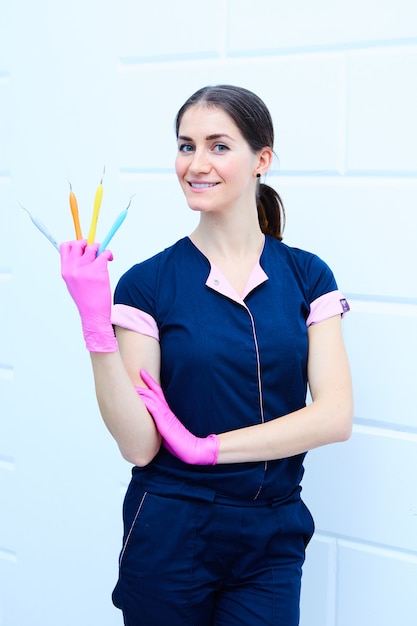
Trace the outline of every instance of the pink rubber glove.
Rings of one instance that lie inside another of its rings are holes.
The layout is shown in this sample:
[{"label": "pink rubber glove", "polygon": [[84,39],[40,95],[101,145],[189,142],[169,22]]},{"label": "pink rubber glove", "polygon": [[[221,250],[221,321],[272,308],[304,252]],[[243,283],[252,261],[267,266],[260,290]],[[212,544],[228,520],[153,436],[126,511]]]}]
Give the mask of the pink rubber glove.
[{"label": "pink rubber glove", "polygon": [[87,239],[61,243],[60,247],[61,263],[61,273],[69,292],[77,307],[81,318],[83,333],[87,349],[91,352],[112,352],[117,351],[118,347],[111,322],[111,310],[112,298],[107,265],[113,258],[112,253],[107,249],[96,258],[96,254],[99,247],[98,243],[87,246]]},{"label": "pink rubber glove", "polygon": [[163,444],[171,453],[185,463],[193,465],[215,465],[217,462],[220,442],[216,434],[211,434],[205,438],[199,438],[190,433],[172,412],[167,403],[161,388],[145,369],[140,371],[143,380],[149,388],[135,386],[136,391],[153,417],[159,431],[163,438]]}]

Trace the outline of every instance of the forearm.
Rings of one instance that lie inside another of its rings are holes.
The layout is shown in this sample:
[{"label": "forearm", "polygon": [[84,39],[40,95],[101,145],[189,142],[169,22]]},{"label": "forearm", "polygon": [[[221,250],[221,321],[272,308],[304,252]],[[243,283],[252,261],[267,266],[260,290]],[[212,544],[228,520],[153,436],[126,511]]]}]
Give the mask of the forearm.
[{"label": "forearm", "polygon": [[[134,389],[138,376],[141,357],[154,374],[159,376],[159,346],[149,349],[149,340],[134,340],[135,333],[131,333],[133,344],[131,351],[139,361],[136,368],[134,359],[128,370],[121,355],[126,348],[125,334],[120,330],[120,336],[116,339],[111,319],[111,304],[112,300],[108,264],[113,258],[112,254],[108,249],[98,255],[99,244],[95,243],[90,245],[86,239],[62,243],[60,248],[61,262],[61,274],[80,315],[84,339],[91,356],[97,398],[102,416],[107,427],[117,442],[124,458],[133,464],[141,466],[148,464],[158,452],[161,444],[161,438],[150,415]],[[141,349],[144,342],[145,350]]]},{"label": "forearm", "polygon": [[152,419],[142,401],[138,396],[121,358],[119,351],[108,353],[90,353],[94,375],[96,394],[101,414],[108,429],[116,441],[123,457],[134,465],[143,466],[149,463],[157,453],[161,444],[161,438]]},{"label": "forearm", "polygon": [[327,444],[348,439],[352,431],[353,408],[352,384],[349,365],[340,330],[340,319],[333,317],[317,325],[313,330],[309,330],[308,382],[313,402],[306,407],[264,423],[232,431],[211,434],[206,437],[197,437],[186,428],[171,410],[159,385],[145,369],[141,368],[140,373],[146,388],[137,390],[153,417],[167,449],[183,461],[190,464],[203,465],[268,461],[290,457]]},{"label": "forearm", "polygon": [[350,370],[341,332],[340,317],[335,316],[309,328],[309,344],[308,379],[313,402],[306,407],[263,424],[224,433],[219,435],[219,450],[218,463],[229,463],[273,460],[290,457],[324,445],[348,439],[351,433],[353,416],[353,397]]},{"label": "forearm", "polygon": [[269,461],[293,456],[324,445],[348,439],[351,433],[353,407],[349,400],[342,405],[328,405],[324,402],[317,401],[297,411],[265,423],[228,432],[218,435],[220,441],[218,463],[222,464],[231,463]]}]

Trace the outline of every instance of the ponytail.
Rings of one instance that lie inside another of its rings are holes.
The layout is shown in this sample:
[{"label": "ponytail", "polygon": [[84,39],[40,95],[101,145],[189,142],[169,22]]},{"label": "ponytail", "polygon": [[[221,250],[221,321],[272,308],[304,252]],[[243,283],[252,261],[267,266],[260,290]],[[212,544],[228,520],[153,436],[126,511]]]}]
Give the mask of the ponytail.
[{"label": "ponytail", "polygon": [[273,237],[281,241],[283,237],[283,233],[285,225],[285,211],[283,203],[278,193],[271,187],[260,182],[258,192],[257,201],[258,217],[261,230],[265,234]]}]

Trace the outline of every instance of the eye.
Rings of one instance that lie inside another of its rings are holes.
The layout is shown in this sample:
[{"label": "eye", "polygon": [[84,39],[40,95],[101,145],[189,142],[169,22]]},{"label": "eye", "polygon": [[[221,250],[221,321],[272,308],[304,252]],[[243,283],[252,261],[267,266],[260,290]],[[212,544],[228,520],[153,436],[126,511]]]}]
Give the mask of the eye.
[{"label": "eye", "polygon": [[228,151],[230,149],[225,144],[217,143],[213,148],[214,151],[220,153]]},{"label": "eye", "polygon": [[182,143],[184,144],[180,144],[178,147],[179,152],[187,153],[193,151],[194,149],[194,147],[190,144]]}]

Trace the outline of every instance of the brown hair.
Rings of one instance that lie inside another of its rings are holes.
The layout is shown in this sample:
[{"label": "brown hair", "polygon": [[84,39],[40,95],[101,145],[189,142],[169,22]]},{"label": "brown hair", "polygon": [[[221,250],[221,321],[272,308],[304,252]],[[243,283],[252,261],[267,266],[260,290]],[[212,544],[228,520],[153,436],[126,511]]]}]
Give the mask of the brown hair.
[{"label": "brown hair", "polygon": [[[274,139],[274,130],[271,116],[268,109],[262,100],[255,94],[247,89],[231,85],[219,85],[215,86],[207,86],[200,89],[191,96],[187,100],[179,110],[175,119],[175,131],[178,138],[180,124],[185,111],[192,106],[199,104],[221,108],[230,116],[254,152],[266,147],[273,149]],[[285,212],[283,203],[279,195],[272,187],[259,182],[257,189],[257,205],[259,222],[262,232],[281,241],[285,223]]]}]

